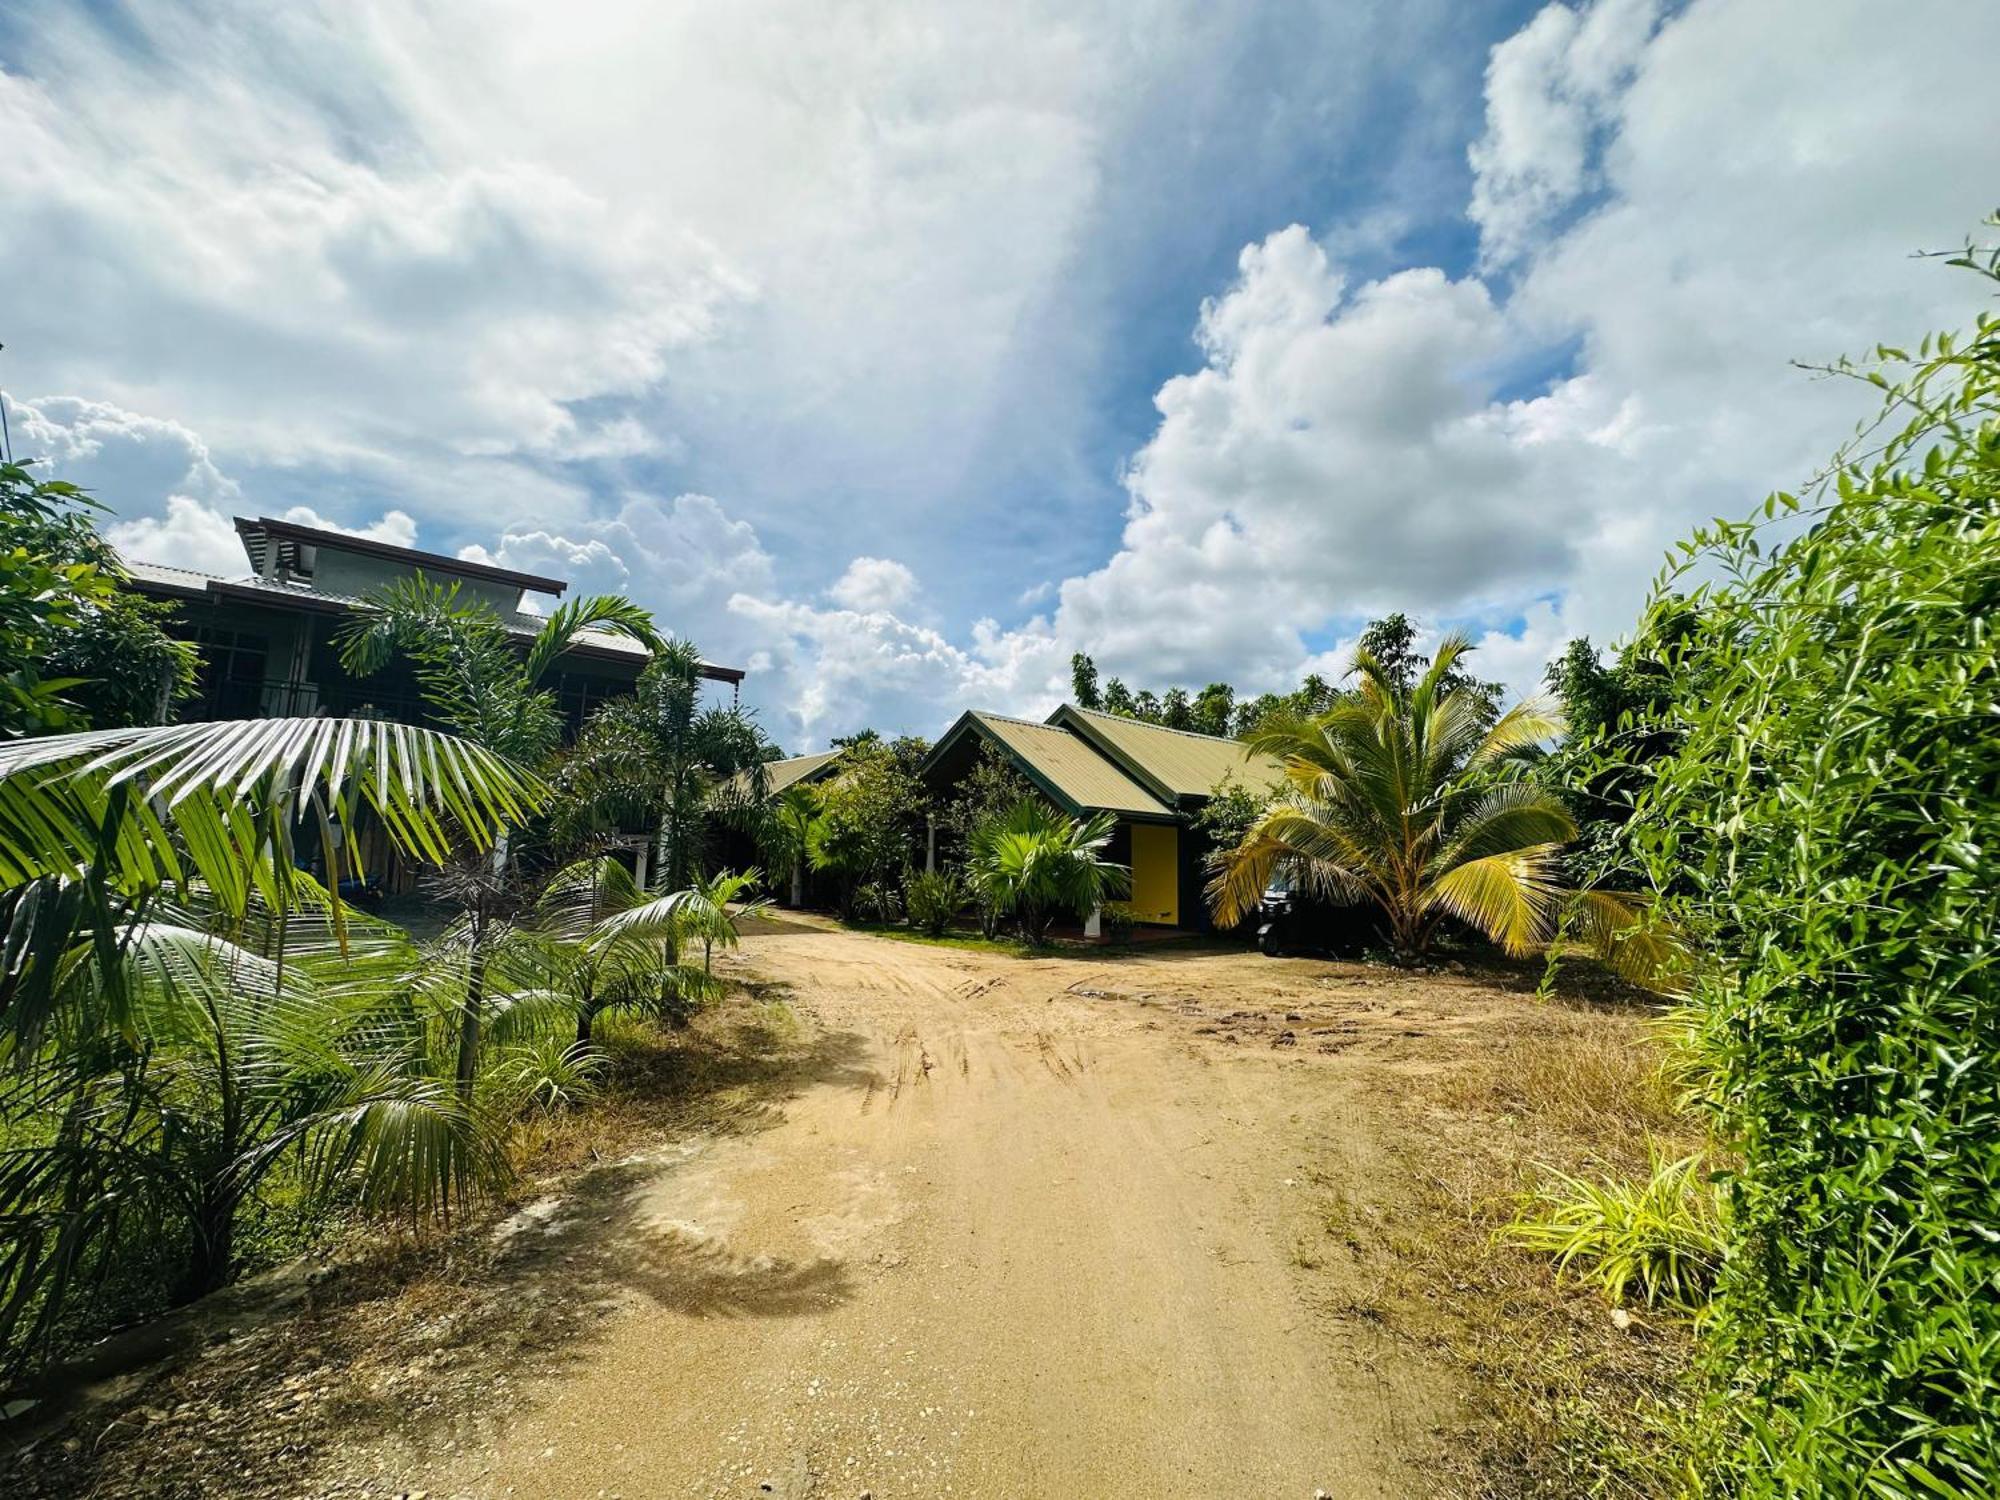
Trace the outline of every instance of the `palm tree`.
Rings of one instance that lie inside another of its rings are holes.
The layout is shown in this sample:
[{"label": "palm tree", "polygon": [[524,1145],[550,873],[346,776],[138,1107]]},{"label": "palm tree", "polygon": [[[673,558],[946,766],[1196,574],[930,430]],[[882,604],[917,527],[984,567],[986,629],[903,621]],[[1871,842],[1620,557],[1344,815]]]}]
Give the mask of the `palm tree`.
[{"label": "palm tree", "polygon": [[[495,1120],[464,1103],[430,1067],[394,976],[408,958],[408,939],[396,928],[338,911],[331,899],[301,876],[298,907],[281,914],[253,899],[247,922],[201,898],[184,908],[161,902],[116,932],[114,987],[85,934],[67,956],[58,1022],[44,1046],[17,1055],[0,1092],[0,1117],[10,1121],[10,1147],[0,1159],[0,1347],[19,1347],[55,1325],[136,1234],[187,1247],[174,1297],[189,1300],[224,1284],[237,1266],[236,1233],[241,1212],[273,1169],[293,1169],[309,1203],[338,1193],[368,1210],[435,1211],[504,1179],[509,1168]],[[239,927],[238,942],[216,935],[217,925]],[[114,1009],[122,1025],[102,1024]]]},{"label": "palm tree", "polygon": [[[439,586],[420,573],[373,592],[338,636],[342,665],[360,677],[381,669],[400,653],[414,662],[427,702],[441,722],[485,747],[537,766],[545,764],[561,742],[562,720],[556,695],[540,685],[550,668],[585,630],[612,630],[655,650],[662,644],[647,612],[621,596],[595,596],[573,600],[553,612],[522,651],[496,610],[485,601],[461,597],[460,585]],[[496,966],[504,961],[494,948],[519,937],[511,918],[525,900],[512,879],[505,832],[497,839],[489,873],[468,867],[454,872],[439,888],[462,909],[446,940],[445,952],[459,954],[463,964],[456,1073],[461,1098],[471,1099]]]},{"label": "palm tree", "polygon": [[711,820],[718,816],[750,824],[765,792],[762,771],[767,744],[751,717],[735,708],[701,708],[701,657],[691,642],[673,639],[658,647],[634,694],[608,702],[594,714],[559,773],[559,839],[575,844],[608,826],[643,823],[651,829],[650,889],[680,892],[695,882]]},{"label": "palm tree", "polygon": [[[702,907],[698,930],[703,948],[703,972],[712,973],[712,951],[718,940],[725,947],[735,947],[739,933],[736,925],[743,917],[770,906],[769,899],[752,899],[762,880],[762,872],[754,867],[740,873],[725,870],[697,881],[688,891]],[[737,909],[732,913],[730,909],[733,903]]]},{"label": "palm tree", "polygon": [[1063,914],[1082,920],[1108,900],[1123,896],[1129,887],[1129,870],[1102,858],[1115,828],[1115,817],[1105,812],[1085,820],[1066,818],[1037,798],[1024,798],[1003,816],[975,828],[969,841],[967,873],[981,900],[998,913],[1015,915],[1028,942],[1039,945],[1046,941],[1049,928]]},{"label": "palm tree", "polygon": [[716,933],[704,900],[687,891],[651,901],[619,861],[601,856],[577,861],[557,872],[543,893],[536,907],[539,928],[559,954],[558,991],[574,1009],[576,1043],[589,1045],[597,1016],[609,1011],[637,1012],[678,1025],[694,1007],[713,999],[719,988],[706,971],[680,961],[684,943],[697,938],[712,942]]},{"label": "palm tree", "polygon": [[413,661],[427,701],[440,723],[475,743],[538,768],[561,742],[562,722],[556,696],[539,685],[553,664],[586,630],[610,631],[657,651],[663,645],[646,610],[618,595],[575,599],[553,611],[523,651],[495,609],[484,601],[461,596],[460,585],[440,586],[419,573],[371,593],[337,636],[342,667],[360,677],[379,671],[400,653]]},{"label": "palm tree", "polygon": [[1356,652],[1357,689],[1324,714],[1309,718],[1275,717],[1249,741],[1251,749],[1284,762],[1286,785],[1234,849],[1222,852],[1209,891],[1218,921],[1234,925],[1256,906],[1274,871],[1283,870],[1305,892],[1342,904],[1370,902],[1381,908],[1398,961],[1415,962],[1426,956],[1440,922],[1454,917],[1485,933],[1510,954],[1526,953],[1550,937],[1566,898],[1557,880],[1557,853],[1576,833],[1571,815],[1559,800],[1518,774],[1517,758],[1561,730],[1559,715],[1536,700],[1521,703],[1492,722],[1480,685],[1453,673],[1470,644],[1456,634],[1443,642],[1423,676],[1407,688],[1371,652]]},{"label": "palm tree", "polygon": [[803,907],[805,900],[805,876],[810,863],[813,827],[823,807],[818,789],[804,783],[795,783],[768,804],[756,827],[756,838],[776,877],[789,879],[792,907]]}]

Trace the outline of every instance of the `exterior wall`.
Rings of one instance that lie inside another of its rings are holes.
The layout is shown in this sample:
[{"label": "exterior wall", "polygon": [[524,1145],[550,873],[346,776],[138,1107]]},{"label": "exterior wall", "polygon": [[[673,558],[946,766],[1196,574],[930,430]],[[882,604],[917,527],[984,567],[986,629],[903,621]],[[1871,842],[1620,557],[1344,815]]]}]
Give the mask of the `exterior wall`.
[{"label": "exterior wall", "polygon": [[1180,899],[1181,879],[1179,848],[1181,830],[1171,824],[1131,823],[1132,889],[1130,904],[1138,921],[1166,925],[1182,925],[1182,911]]},{"label": "exterior wall", "polygon": [[[338,551],[323,545],[316,548],[312,567],[313,587],[322,592],[360,596],[372,590],[413,576],[418,568],[381,558]],[[455,577],[433,572],[432,581],[448,586],[457,582],[461,599],[487,602],[505,616],[513,614],[519,607],[523,591],[518,587],[480,579]]]}]

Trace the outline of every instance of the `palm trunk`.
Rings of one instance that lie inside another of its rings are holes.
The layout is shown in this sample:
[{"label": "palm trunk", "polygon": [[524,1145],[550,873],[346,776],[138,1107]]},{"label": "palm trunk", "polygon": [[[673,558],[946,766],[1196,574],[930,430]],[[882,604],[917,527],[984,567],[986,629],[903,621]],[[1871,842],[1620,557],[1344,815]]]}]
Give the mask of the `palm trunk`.
[{"label": "palm trunk", "polygon": [[476,1077],[487,969],[487,955],[481,950],[479,937],[475,937],[475,949],[469,964],[466,992],[461,1010],[455,1074],[457,1091],[461,1100],[470,1100]]},{"label": "palm trunk", "polygon": [[175,1301],[190,1302],[226,1285],[234,1268],[234,1238],[238,1200],[236,1192],[212,1181],[200,1192],[192,1217],[190,1254]]}]

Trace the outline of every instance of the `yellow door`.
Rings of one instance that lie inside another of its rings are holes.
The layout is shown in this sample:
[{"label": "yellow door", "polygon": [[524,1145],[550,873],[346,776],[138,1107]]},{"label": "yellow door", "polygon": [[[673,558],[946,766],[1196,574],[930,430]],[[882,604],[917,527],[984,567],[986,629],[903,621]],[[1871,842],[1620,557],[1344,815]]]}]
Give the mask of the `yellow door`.
[{"label": "yellow door", "polygon": [[1131,825],[1132,905],[1135,919],[1140,922],[1173,925],[1178,924],[1178,828],[1170,825],[1135,823]]}]

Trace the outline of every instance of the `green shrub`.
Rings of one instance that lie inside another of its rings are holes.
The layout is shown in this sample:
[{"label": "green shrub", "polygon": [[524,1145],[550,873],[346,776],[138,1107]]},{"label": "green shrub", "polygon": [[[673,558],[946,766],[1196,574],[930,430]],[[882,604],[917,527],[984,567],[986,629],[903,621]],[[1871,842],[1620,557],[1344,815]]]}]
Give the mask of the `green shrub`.
[{"label": "green shrub", "polygon": [[942,937],[970,898],[966,883],[954,873],[927,871],[912,876],[906,884],[905,899],[910,922],[931,937]]},{"label": "green shrub", "polygon": [[903,905],[901,893],[889,881],[869,881],[855,887],[851,903],[853,916],[860,921],[893,926],[902,920]]},{"label": "green shrub", "polygon": [[1101,909],[1101,925],[1104,936],[1110,941],[1116,943],[1130,943],[1136,926],[1136,913],[1129,902],[1115,901],[1106,903]]},{"label": "green shrub", "polygon": [[1621,1303],[1635,1286],[1648,1306],[1666,1304],[1694,1312],[1704,1306],[1724,1257],[1724,1232],[1716,1192],[1699,1154],[1668,1162],[1655,1153],[1649,1178],[1639,1183],[1607,1178],[1595,1182],[1554,1171],[1519,1216],[1501,1232],[1506,1242],[1554,1256],[1558,1267],[1601,1287],[1614,1303]]},{"label": "green shrub", "polygon": [[[2000,843],[2000,319],[1986,313],[1969,339],[1927,339],[1914,361],[1892,349],[1864,377],[1889,390],[1884,416],[1805,496],[1773,495],[1758,522],[1719,522],[1686,545],[1683,567],[1665,580],[1642,642],[1672,671],[1672,701],[1632,736],[1666,735],[1670,752],[1646,765],[1631,835],[1673,917],[1706,946],[1697,982],[1721,1125],[1743,1160],[1731,1191],[1732,1246],[1718,1285],[1710,1354],[1725,1410],[1741,1423],[1740,1469],[1724,1480],[1750,1496],[2000,1494]],[[1959,263],[2000,281],[2000,254],[1968,253]],[[1682,637],[1662,643],[1666,618],[1679,618]]]}]

